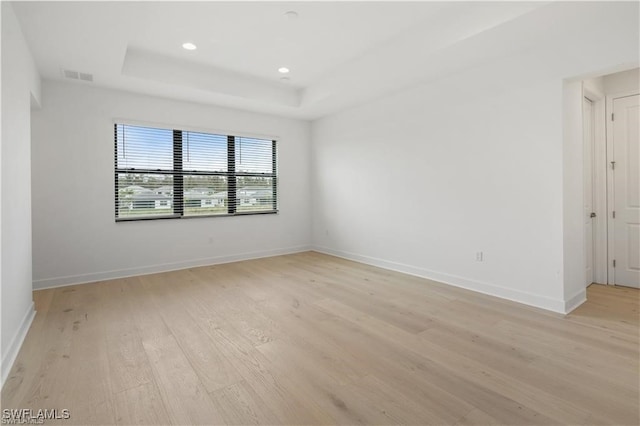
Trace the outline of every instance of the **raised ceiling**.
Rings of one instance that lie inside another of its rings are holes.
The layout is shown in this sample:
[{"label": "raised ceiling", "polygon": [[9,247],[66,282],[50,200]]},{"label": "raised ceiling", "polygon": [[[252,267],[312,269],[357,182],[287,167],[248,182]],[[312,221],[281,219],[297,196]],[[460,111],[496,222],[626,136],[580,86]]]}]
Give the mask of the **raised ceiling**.
[{"label": "raised ceiling", "polygon": [[[48,79],[64,79],[64,69],[93,74],[93,83],[75,82],[85,84],[307,119],[314,119],[481,62],[545,37],[545,30],[532,35],[530,30],[544,24],[546,3],[540,2],[120,2],[18,2],[13,5],[42,77]],[[289,82],[282,82],[278,67],[290,68]],[[183,50],[183,42],[193,42],[199,47],[194,51]],[[288,11],[296,11],[298,19],[287,18]]]}]

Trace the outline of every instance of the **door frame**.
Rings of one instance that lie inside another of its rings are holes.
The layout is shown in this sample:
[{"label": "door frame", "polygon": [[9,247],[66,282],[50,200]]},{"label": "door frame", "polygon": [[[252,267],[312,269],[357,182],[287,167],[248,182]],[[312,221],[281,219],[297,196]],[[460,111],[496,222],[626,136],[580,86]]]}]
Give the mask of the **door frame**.
[{"label": "door frame", "polygon": [[[596,215],[593,225],[593,234],[594,238],[593,247],[593,282],[601,284],[608,284],[608,223],[605,219],[608,214],[607,197],[608,193],[607,178],[607,159],[606,104],[606,96],[602,93],[583,86],[583,96],[592,102],[593,114],[593,125],[594,149],[592,158],[593,188],[593,208]],[[586,251],[586,243],[582,247]],[[587,174],[583,172],[583,178]]]},{"label": "door frame", "polygon": [[614,100],[618,99],[638,95],[638,91],[632,90],[619,92],[606,95],[606,113],[605,117],[606,125],[606,179],[607,183],[606,187],[607,193],[607,243],[607,278],[608,276],[607,284],[611,285],[615,285],[615,269],[613,266],[613,257],[615,252],[614,229],[615,224],[613,219],[614,203],[614,171],[611,165],[613,158],[613,122],[612,117]]},{"label": "door frame", "polygon": [[[595,259],[596,247],[595,229],[597,218],[597,212],[595,217],[591,216],[596,212],[595,199],[595,164],[594,157],[596,148],[595,145],[595,116],[594,101],[588,96],[583,96],[583,104],[582,108],[583,118],[583,150],[584,168],[583,172],[584,184],[583,193],[584,207],[588,207],[586,200],[590,200],[588,210],[584,209],[584,223],[585,227],[584,242],[585,259],[587,275],[585,282],[585,286],[587,287],[596,281],[595,265],[596,261]],[[590,232],[586,232],[589,228]]]}]

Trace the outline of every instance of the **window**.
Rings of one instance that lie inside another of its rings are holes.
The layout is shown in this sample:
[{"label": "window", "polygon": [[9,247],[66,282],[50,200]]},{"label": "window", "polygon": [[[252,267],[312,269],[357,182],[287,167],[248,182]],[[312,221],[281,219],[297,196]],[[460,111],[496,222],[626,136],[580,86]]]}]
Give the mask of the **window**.
[{"label": "window", "polygon": [[115,124],[115,221],[160,218],[179,218],[224,215],[240,215],[277,212],[276,141],[270,140],[178,130],[152,128],[120,124]]}]

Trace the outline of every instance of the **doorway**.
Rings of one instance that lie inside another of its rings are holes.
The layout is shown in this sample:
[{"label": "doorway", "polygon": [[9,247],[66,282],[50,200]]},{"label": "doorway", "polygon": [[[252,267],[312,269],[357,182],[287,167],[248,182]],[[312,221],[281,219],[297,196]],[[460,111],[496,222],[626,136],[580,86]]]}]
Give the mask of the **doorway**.
[{"label": "doorway", "polygon": [[583,99],[583,109],[584,165],[584,218],[585,272],[585,285],[588,286],[596,281],[594,277],[594,266],[596,263],[595,259],[594,222],[597,216],[594,204],[595,175],[594,171],[595,145],[595,140],[594,127],[595,121],[593,101],[585,96]]},{"label": "doorway", "polygon": [[629,70],[582,81],[583,196],[582,223],[583,228],[584,286],[596,283],[640,288],[640,149],[639,145],[640,109],[640,68]]}]

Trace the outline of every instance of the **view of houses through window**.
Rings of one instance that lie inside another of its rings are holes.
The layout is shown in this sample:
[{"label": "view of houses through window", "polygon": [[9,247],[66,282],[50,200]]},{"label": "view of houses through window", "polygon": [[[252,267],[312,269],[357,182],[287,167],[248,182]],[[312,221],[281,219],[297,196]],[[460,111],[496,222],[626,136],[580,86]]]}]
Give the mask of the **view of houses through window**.
[{"label": "view of houses through window", "polygon": [[263,213],[277,212],[276,143],[271,140],[222,135],[167,129],[160,129],[120,124],[115,124],[115,160],[116,220],[121,220]]}]

